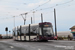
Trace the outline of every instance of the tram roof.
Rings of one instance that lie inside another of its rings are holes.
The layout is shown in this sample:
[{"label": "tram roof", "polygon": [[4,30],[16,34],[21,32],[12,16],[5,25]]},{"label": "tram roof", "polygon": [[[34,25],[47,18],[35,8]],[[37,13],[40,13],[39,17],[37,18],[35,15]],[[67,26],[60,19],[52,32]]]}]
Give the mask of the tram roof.
[{"label": "tram roof", "polygon": [[[20,26],[23,27],[29,26],[29,23],[28,25],[21,25],[13,28],[13,29],[20,28]],[[32,26],[38,26],[40,23],[35,23],[37,24],[30,24]],[[52,23],[50,22],[42,22],[45,23]],[[43,23],[41,23],[41,24],[42,24]]]},{"label": "tram roof", "polygon": [[[30,24],[31,26],[35,26],[39,25],[39,23],[37,24]],[[22,27],[26,26],[30,26],[28,25],[22,25]]]}]

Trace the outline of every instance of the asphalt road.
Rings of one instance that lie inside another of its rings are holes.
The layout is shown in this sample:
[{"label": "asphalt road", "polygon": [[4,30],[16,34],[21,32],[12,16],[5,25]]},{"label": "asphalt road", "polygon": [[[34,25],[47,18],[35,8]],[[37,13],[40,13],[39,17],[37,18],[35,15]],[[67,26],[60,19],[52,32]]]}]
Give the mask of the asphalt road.
[{"label": "asphalt road", "polygon": [[11,40],[1,40],[0,42],[0,46],[1,50],[75,50],[75,41],[71,41],[63,40],[65,41],[60,40],[56,40],[58,41],[54,40],[47,42],[19,42]]},{"label": "asphalt road", "polygon": [[11,45],[6,43],[0,42],[0,50],[25,50],[25,49],[17,47]]}]

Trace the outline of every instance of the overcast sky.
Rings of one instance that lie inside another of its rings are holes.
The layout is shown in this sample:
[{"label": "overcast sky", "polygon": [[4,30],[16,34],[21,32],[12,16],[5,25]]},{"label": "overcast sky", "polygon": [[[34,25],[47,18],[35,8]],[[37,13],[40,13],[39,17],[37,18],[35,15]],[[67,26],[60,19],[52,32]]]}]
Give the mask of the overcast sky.
[{"label": "overcast sky", "polygon": [[[56,11],[56,15],[57,21],[57,31],[70,31],[70,29],[69,28],[75,25],[75,0],[0,0],[0,34],[5,34],[6,32],[5,31],[5,27],[8,27],[11,32],[12,30],[12,29],[14,26],[14,20],[13,16],[15,16],[15,26],[19,26],[24,24],[22,16],[19,14],[22,14],[27,12],[29,13],[25,16],[27,16],[26,21],[26,25],[29,24],[30,24],[30,18],[33,17],[33,12],[32,14],[34,8],[35,14],[34,12],[35,22],[32,23],[37,23],[41,22],[40,17],[41,17],[41,13],[43,13],[44,22],[51,22],[53,25],[53,30],[54,28],[54,12],[53,12],[55,7]],[[25,17],[24,14],[23,16]]]}]

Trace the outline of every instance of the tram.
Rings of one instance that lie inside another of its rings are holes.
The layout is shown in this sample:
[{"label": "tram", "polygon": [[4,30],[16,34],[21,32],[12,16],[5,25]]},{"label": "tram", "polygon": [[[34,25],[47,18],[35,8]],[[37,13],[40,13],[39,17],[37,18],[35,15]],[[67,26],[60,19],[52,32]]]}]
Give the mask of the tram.
[{"label": "tram", "polygon": [[55,37],[53,30],[53,28],[52,23],[48,22],[44,22],[42,23],[34,24],[24,25],[18,26],[13,28],[13,39],[19,41],[45,41],[57,39],[57,37]]}]

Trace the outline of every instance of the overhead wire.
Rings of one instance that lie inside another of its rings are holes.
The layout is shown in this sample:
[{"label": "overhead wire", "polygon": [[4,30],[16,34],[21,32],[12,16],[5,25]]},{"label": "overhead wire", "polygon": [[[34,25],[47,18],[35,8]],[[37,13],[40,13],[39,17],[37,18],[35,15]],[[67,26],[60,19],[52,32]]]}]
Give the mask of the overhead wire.
[{"label": "overhead wire", "polygon": [[69,3],[73,2],[75,0],[70,0],[72,1],[64,2],[66,3],[57,4],[51,7],[43,8],[44,9],[35,10],[35,12],[38,11],[48,9],[53,8],[57,6]]},{"label": "overhead wire", "polygon": [[[13,15],[12,17],[0,18],[0,20],[3,20],[13,18]],[[18,17],[20,16],[16,16],[14,17]]]},{"label": "overhead wire", "polygon": [[[56,10],[61,10],[61,9],[69,7],[71,5],[67,5],[67,7],[64,7]],[[55,11],[50,11],[50,13],[52,12],[53,12]],[[47,14],[49,13],[49,12],[44,13]]]},{"label": "overhead wire", "polygon": [[[59,4],[60,5],[69,3],[75,1],[73,0],[63,3]],[[57,5],[58,5],[58,4],[57,3]]]},{"label": "overhead wire", "polygon": [[[42,4],[37,6],[37,7],[33,9],[28,12],[25,13],[30,13],[37,9],[38,8],[46,4],[52,0],[50,0]],[[24,14],[24,13],[23,12],[23,14]]]},{"label": "overhead wire", "polygon": [[46,2],[33,9],[34,10],[35,10],[40,7],[46,4],[52,0],[50,0]]},{"label": "overhead wire", "polygon": [[[70,3],[74,1],[75,0],[70,0],[72,1],[70,1],[64,3],[54,5],[57,6]],[[51,8],[53,7],[47,7],[49,8],[39,9],[42,10]],[[60,8],[62,9],[70,6],[72,5],[68,5],[66,7]],[[55,11],[50,11],[53,12]],[[44,13],[47,14],[49,13]],[[59,10],[58,8],[57,10]]]},{"label": "overhead wire", "polygon": [[32,10],[31,10],[28,12],[26,13],[31,13],[42,10],[53,8],[57,6],[69,3],[73,2],[74,0],[69,1],[59,4],[54,5],[54,6],[41,9],[37,10],[36,9],[49,2],[50,1],[52,0],[47,1],[46,3],[44,3],[41,5],[37,7]]},{"label": "overhead wire", "polygon": [[[73,0],[63,3],[54,5],[54,6],[41,9],[37,10],[36,9],[42,6],[43,5],[44,5],[50,1],[52,0],[50,0],[46,2],[35,8],[34,9],[35,13],[37,11],[48,9],[53,8],[57,6],[69,3],[75,1]],[[29,11],[29,12],[26,13],[30,13],[34,11],[32,10]],[[9,19],[7,18],[1,18],[4,19]],[[23,14],[25,14],[24,12]],[[16,17],[18,17],[17,15]]]}]

